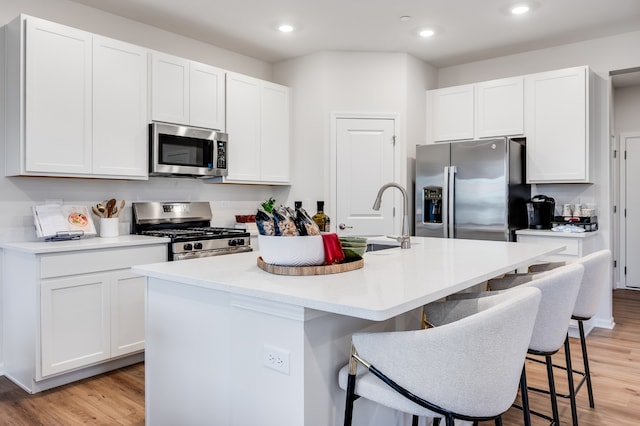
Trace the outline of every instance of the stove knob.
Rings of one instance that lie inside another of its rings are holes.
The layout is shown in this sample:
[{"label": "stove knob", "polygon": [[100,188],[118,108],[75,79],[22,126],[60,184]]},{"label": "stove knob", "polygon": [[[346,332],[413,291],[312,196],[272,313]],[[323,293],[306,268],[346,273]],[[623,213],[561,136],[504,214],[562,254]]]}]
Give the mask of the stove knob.
[{"label": "stove knob", "polygon": [[236,246],[237,244],[237,240],[231,239],[233,240],[229,240],[228,245],[231,246]]},{"label": "stove knob", "polygon": [[201,250],[203,247],[202,243],[201,243],[197,242],[199,243],[194,243],[194,249],[199,250]]},{"label": "stove knob", "polygon": [[245,240],[243,239],[238,239],[237,241],[237,245],[241,246],[244,245],[245,245]]},{"label": "stove knob", "polygon": [[186,243],[185,245],[184,243],[183,249],[186,250],[192,250],[192,244],[190,243]]}]

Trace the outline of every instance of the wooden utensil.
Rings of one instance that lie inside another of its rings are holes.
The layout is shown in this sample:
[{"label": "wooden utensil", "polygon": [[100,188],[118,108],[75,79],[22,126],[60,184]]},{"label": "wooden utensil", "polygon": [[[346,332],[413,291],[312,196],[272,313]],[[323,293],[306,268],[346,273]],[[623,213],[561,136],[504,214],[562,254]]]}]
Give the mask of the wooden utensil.
[{"label": "wooden utensil", "polygon": [[113,217],[115,207],[116,203],[116,200],[112,198],[113,199],[108,200],[106,206],[106,217],[110,218]]},{"label": "wooden utensil", "polygon": [[115,214],[115,217],[119,217],[125,206],[125,200],[121,200],[120,205]]},{"label": "wooden utensil", "polygon": [[97,206],[92,206],[92,211],[96,216],[100,217],[104,217],[103,213],[99,210]]}]

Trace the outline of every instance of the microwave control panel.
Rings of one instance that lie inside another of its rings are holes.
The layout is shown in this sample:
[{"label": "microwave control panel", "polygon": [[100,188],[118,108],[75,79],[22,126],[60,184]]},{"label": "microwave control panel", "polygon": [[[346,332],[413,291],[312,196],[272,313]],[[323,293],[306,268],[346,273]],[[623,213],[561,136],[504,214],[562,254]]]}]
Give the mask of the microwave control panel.
[{"label": "microwave control panel", "polygon": [[216,168],[221,169],[227,169],[227,141],[216,141]]}]

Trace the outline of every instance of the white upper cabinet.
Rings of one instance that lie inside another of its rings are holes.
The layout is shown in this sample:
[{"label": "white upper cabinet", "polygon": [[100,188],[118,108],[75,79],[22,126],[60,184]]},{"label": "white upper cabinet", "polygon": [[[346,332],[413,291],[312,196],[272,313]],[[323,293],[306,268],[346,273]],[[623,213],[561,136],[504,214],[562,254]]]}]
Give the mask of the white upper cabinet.
[{"label": "white upper cabinet", "polygon": [[26,139],[24,171],[37,173],[90,174],[92,170],[91,164],[92,156],[92,37],[89,33],[35,18],[27,18],[26,24],[25,67],[26,73],[24,91],[25,104],[24,135]]},{"label": "white upper cabinet", "polygon": [[523,77],[514,77],[473,84],[457,86],[427,91],[427,140],[434,142],[443,142],[459,140],[468,140],[493,137],[520,135],[524,134],[524,102]]},{"label": "white upper cabinet", "polygon": [[152,104],[151,112],[152,120],[220,130],[225,130],[225,95],[224,70],[208,65],[178,57],[154,51],[151,56]]},{"label": "white upper cabinet", "polygon": [[6,175],[54,176],[141,179],[147,179],[147,52],[141,48],[40,19],[22,15],[6,26],[6,83]]},{"label": "white upper cabinet", "polygon": [[94,64],[93,73],[93,173],[99,175],[111,175],[134,176],[143,178],[147,176],[148,152],[147,136],[148,130],[147,51],[141,47],[102,37],[95,36],[93,47]]},{"label": "white upper cabinet", "polygon": [[229,135],[229,173],[223,182],[247,183],[288,184],[290,179],[289,88],[236,73],[227,73],[226,95],[227,99],[227,131]]},{"label": "white upper cabinet", "polygon": [[273,182],[289,182],[290,174],[289,99],[289,88],[268,82],[263,82],[261,90],[261,155],[261,176],[262,180]]},{"label": "white upper cabinet", "polygon": [[577,67],[525,76],[527,152],[527,182],[532,183],[577,183],[590,182],[590,144],[591,139],[589,129],[589,71],[587,67]]},{"label": "white upper cabinet", "polygon": [[523,77],[509,78],[489,81],[476,84],[476,101],[475,106],[476,138],[484,138],[502,136],[520,135],[524,134],[524,100]]},{"label": "white upper cabinet", "polygon": [[434,141],[446,141],[474,139],[474,85],[465,85],[427,91],[427,112],[428,116],[427,127],[431,127],[432,136]]}]

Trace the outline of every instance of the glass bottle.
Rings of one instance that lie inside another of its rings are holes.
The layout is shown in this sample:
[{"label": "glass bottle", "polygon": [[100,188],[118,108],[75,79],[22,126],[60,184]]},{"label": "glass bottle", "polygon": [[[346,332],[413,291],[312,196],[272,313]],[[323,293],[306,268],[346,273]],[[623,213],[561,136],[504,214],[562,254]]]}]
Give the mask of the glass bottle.
[{"label": "glass bottle", "polygon": [[321,232],[330,232],[330,218],[324,212],[324,201],[317,201],[317,212],[312,218],[319,228]]}]

